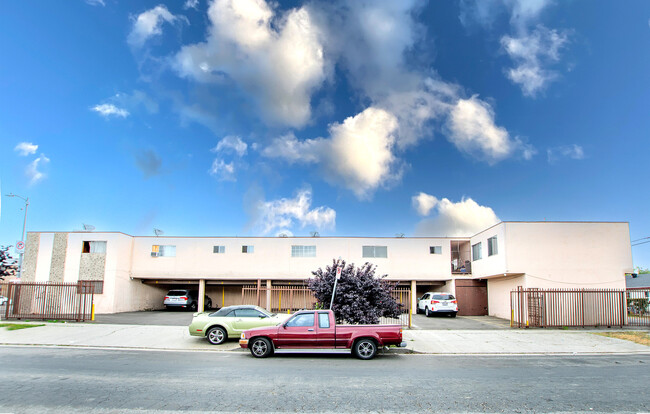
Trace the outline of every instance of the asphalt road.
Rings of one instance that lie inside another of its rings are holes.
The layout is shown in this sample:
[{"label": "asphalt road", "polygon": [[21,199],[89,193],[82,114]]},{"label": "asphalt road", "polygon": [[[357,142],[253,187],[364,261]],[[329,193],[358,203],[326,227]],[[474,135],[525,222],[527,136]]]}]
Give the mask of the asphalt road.
[{"label": "asphalt road", "polygon": [[0,363],[2,379],[0,383],[0,412],[26,413],[147,412],[418,412],[444,411],[449,412],[650,412],[647,385],[650,381],[650,357],[641,355],[572,357],[449,357],[418,355],[384,355],[370,361],[360,361],[345,355],[284,355],[262,360],[255,359],[245,352],[213,353],[118,351],[48,348],[0,347]]}]

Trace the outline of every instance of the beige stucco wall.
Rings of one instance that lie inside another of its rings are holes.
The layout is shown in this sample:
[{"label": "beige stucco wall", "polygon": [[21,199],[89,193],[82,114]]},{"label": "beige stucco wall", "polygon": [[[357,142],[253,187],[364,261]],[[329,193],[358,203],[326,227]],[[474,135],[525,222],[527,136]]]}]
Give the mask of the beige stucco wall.
[{"label": "beige stucco wall", "polygon": [[[481,242],[482,257],[480,260],[472,261],[472,273],[473,277],[483,277],[503,273],[508,267],[506,261],[506,256],[507,249],[505,233],[506,223],[500,223],[479,233],[471,238],[471,246]],[[488,239],[495,236],[497,237],[497,254],[488,257]]]},{"label": "beige stucco wall", "polygon": [[507,222],[505,226],[507,264],[504,273],[526,273],[528,287],[541,288],[608,288],[625,289],[625,272],[631,272],[633,267],[628,223],[555,223],[551,222],[525,223]]},{"label": "beige stucco wall", "polygon": [[513,276],[494,278],[490,278],[487,283],[488,293],[488,315],[510,320],[511,315],[510,292],[517,289],[518,285],[526,289],[526,278],[523,276]]},{"label": "beige stucco wall", "polygon": [[39,243],[39,252],[36,263],[34,282],[46,282],[49,280],[53,249],[54,239],[54,233],[41,233]]},{"label": "beige stucco wall", "polygon": [[26,242],[25,253],[23,259],[22,275],[21,276],[22,280],[28,282],[33,282],[35,278],[36,269],[38,257],[40,253],[40,233],[28,233],[26,237]]},{"label": "beige stucco wall", "polygon": [[[132,273],[134,277],[151,278],[193,278],[247,280],[267,279],[282,280],[308,279],[312,271],[331,264],[333,259],[340,257],[348,262],[359,266],[368,261],[377,265],[377,275],[388,274],[391,280],[405,280],[420,279],[443,280],[451,278],[449,239],[364,238],[195,238],[135,237],[134,241]],[[388,246],[388,258],[362,258],[362,249],[364,245]],[[291,245],[316,245],[316,257],[291,257]],[[150,257],[154,245],[176,245],[176,257]],[[437,255],[429,254],[429,246],[442,246],[442,254]],[[245,254],[241,252],[242,245],[254,245],[254,252]],[[213,254],[213,246],[225,246],[225,254]]]},{"label": "beige stucco wall", "polygon": [[68,233],[55,233],[53,242],[49,278],[49,282],[58,283],[62,283],[64,280],[65,263],[67,247]]}]

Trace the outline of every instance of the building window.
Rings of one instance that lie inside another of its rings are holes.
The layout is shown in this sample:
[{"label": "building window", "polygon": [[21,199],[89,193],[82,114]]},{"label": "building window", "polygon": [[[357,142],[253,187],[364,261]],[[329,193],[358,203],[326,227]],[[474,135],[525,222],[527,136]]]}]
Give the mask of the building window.
[{"label": "building window", "polygon": [[176,255],[176,246],[174,245],[153,245],[152,247],[152,251],[151,256],[154,257],[175,257]]},{"label": "building window", "polygon": [[291,245],[291,257],[316,257],[316,246],[304,245]]},{"label": "building window", "polygon": [[481,242],[478,243],[473,245],[472,246],[472,259],[473,261],[482,259]]},{"label": "building window", "polygon": [[242,253],[253,253],[254,251],[254,246],[250,245],[243,245],[242,248]]},{"label": "building window", "polygon": [[79,294],[90,294],[91,292],[95,294],[103,294],[103,281],[89,280],[78,280],[79,284],[78,291]]},{"label": "building window", "polygon": [[106,248],[107,242],[105,241],[83,241],[82,244],[82,253],[106,253]]},{"label": "building window", "polygon": [[430,246],[430,254],[442,254],[442,246]]},{"label": "building window", "polygon": [[225,246],[213,246],[213,253],[221,253],[221,254],[225,253]]},{"label": "building window", "polygon": [[365,258],[387,258],[387,246],[362,246],[362,256]]},{"label": "building window", "polygon": [[493,236],[495,237],[492,237],[487,240],[488,252],[488,256],[492,256],[498,254],[498,251],[497,236]]}]

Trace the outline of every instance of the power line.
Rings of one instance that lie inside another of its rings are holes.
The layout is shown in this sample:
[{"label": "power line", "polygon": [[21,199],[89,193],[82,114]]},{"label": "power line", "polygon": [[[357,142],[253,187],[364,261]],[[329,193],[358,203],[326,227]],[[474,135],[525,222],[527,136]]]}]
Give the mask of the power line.
[{"label": "power line", "polygon": [[650,240],[646,241],[633,244],[630,246],[636,246],[644,244],[650,243]]},{"label": "power line", "polygon": [[631,243],[637,242],[643,240],[650,239],[650,237],[643,237],[645,238],[635,239],[637,240],[632,240]]}]

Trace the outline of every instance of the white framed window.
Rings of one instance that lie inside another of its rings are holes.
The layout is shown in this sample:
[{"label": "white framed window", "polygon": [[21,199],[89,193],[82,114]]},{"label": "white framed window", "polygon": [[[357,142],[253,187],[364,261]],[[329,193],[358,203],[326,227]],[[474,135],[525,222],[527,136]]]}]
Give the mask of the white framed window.
[{"label": "white framed window", "polygon": [[387,258],[387,246],[362,246],[362,257],[367,258]]},{"label": "white framed window", "polygon": [[472,245],[472,261],[479,260],[483,257],[482,256],[481,242],[479,242],[479,243]]},{"label": "white framed window", "polygon": [[213,246],[213,253],[218,253],[222,254],[225,253],[225,246]]},{"label": "white framed window", "polygon": [[152,251],[151,256],[154,257],[175,257],[176,255],[176,246],[174,245],[153,245],[152,247]]},{"label": "white framed window", "polygon": [[253,253],[254,251],[254,246],[252,245],[243,245],[242,248],[242,253]]},{"label": "white framed window", "polygon": [[442,246],[430,246],[430,254],[442,254]]},{"label": "white framed window", "polygon": [[316,245],[291,245],[291,257],[316,257]]},{"label": "white framed window", "polygon": [[106,253],[106,249],[107,243],[106,241],[83,241],[82,244],[82,253]]},{"label": "white framed window", "polygon": [[488,254],[488,256],[492,256],[498,254],[498,249],[497,236],[493,236],[487,240]]}]

